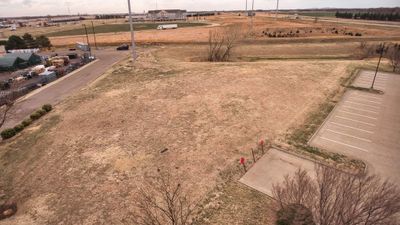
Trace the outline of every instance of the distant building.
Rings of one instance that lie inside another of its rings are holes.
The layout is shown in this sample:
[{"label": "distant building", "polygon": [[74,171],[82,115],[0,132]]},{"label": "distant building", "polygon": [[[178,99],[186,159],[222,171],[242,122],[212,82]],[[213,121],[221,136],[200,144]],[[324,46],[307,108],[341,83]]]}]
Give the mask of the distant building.
[{"label": "distant building", "polygon": [[161,21],[183,20],[186,20],[186,10],[173,9],[170,9],[166,10],[149,10],[148,13],[148,17],[150,20]]},{"label": "distant building", "polygon": [[[135,22],[142,22],[148,20],[148,14],[146,13],[142,13],[144,14],[132,14],[132,21]],[[126,21],[129,21],[129,16],[127,16],[125,17]]]},{"label": "distant building", "polygon": [[50,23],[58,23],[73,22],[80,21],[81,19],[81,17],[77,16],[73,17],[59,17],[51,18],[47,21]]}]

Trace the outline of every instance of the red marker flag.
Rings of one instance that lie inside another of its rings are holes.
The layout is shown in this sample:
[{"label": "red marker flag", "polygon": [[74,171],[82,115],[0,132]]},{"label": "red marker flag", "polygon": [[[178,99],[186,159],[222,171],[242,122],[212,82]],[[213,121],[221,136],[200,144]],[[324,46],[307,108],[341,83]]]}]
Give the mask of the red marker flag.
[{"label": "red marker flag", "polygon": [[240,158],[240,164],[244,165],[245,164],[245,160],[242,156],[242,158]]}]

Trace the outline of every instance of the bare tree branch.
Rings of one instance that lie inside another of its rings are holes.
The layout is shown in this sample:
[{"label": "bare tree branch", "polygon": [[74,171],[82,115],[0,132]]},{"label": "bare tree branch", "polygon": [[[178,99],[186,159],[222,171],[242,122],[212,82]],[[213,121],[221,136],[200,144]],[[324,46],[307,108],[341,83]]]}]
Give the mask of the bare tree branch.
[{"label": "bare tree branch", "polygon": [[300,204],[310,210],[313,216],[315,224],[320,225],[384,225],[395,224],[396,219],[400,216],[400,193],[398,187],[388,181],[383,181],[378,176],[374,175],[361,174],[355,175],[342,172],[333,168],[322,166],[316,166],[316,179],[314,180],[303,170],[299,170],[291,177],[287,176],[283,182],[278,185],[274,185],[273,190],[274,195],[280,204],[281,209]]},{"label": "bare tree branch", "polygon": [[193,214],[194,206],[189,199],[182,188],[182,184],[173,180],[168,173],[160,173],[158,176],[153,178],[141,188],[140,187],[136,195],[136,206],[137,212],[134,220],[137,225],[163,225],[167,224],[176,225],[186,225],[190,224],[190,218]]}]

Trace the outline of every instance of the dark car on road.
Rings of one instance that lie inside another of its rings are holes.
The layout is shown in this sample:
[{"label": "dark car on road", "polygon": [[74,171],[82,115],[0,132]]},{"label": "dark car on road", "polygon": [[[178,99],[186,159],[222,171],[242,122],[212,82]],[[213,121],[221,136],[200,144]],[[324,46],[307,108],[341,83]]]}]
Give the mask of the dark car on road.
[{"label": "dark car on road", "polygon": [[130,45],[124,44],[118,47],[117,48],[118,51],[129,50],[129,46]]}]

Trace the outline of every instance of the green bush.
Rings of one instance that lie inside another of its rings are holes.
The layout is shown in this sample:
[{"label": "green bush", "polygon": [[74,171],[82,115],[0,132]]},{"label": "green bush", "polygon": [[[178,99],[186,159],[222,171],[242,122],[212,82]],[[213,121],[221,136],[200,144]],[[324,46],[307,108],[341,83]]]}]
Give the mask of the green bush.
[{"label": "green bush", "polygon": [[24,122],[23,120],[21,124],[25,127],[29,126],[33,121],[31,120],[33,119],[28,118],[24,120]]},{"label": "green bush", "polygon": [[44,111],[46,110],[40,109],[36,111],[40,116],[40,117],[46,114],[48,112]]},{"label": "green bush", "polygon": [[14,129],[16,133],[18,133],[22,131],[25,127],[23,124],[19,124],[15,126]]},{"label": "green bush", "polygon": [[280,209],[277,214],[278,218],[276,222],[277,225],[315,225],[311,211],[302,205],[296,204],[291,204],[293,205],[289,205],[284,208]]},{"label": "green bush", "polygon": [[30,117],[32,120],[36,120],[40,118],[42,115],[36,111],[37,112],[32,113],[30,116]]},{"label": "green bush", "polygon": [[46,111],[46,112],[50,112],[52,109],[52,105],[48,104],[46,104],[42,106],[42,109]]},{"label": "green bush", "polygon": [[3,130],[0,134],[3,139],[8,139],[16,135],[17,133],[14,128],[11,128]]}]

